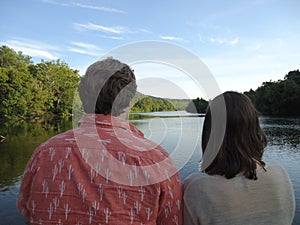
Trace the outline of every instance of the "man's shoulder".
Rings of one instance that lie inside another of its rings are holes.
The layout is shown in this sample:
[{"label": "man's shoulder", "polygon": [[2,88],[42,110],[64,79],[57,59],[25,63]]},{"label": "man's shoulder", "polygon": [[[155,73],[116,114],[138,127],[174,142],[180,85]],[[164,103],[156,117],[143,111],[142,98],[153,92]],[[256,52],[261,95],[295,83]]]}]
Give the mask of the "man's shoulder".
[{"label": "man's shoulder", "polygon": [[60,133],[50,138],[46,141],[42,143],[39,147],[41,148],[46,147],[55,147],[72,146],[76,144],[76,139],[74,135],[73,128],[62,133]]}]

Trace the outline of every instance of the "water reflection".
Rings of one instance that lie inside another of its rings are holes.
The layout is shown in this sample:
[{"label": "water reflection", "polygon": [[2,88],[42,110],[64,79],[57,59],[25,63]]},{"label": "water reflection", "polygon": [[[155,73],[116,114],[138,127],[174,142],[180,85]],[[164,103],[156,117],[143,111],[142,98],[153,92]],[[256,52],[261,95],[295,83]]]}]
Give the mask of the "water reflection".
[{"label": "water reflection", "polygon": [[300,159],[300,118],[266,117],[260,118],[260,122],[267,136],[268,141],[268,145],[265,150],[264,156],[264,160],[269,161],[274,161],[279,163],[285,167],[290,176],[294,189],[295,193],[296,205],[296,211],[294,220],[293,224],[300,224],[300,167],[299,163]]},{"label": "water reflection", "polygon": [[260,121],[265,132],[268,137],[268,144],[271,146],[281,146],[283,147],[288,145],[288,149],[292,151],[299,151],[300,139],[300,118],[280,118],[264,117],[260,119]]},{"label": "water reflection", "polygon": [[[23,220],[22,216],[17,211],[15,205],[15,201],[17,197],[21,176],[28,161],[32,153],[36,147],[49,138],[64,131],[72,128],[72,120],[42,120],[40,121],[21,121],[10,123],[2,124],[0,128],[0,134],[6,138],[0,145],[0,217],[4,224],[22,224]],[[192,155],[184,167],[180,169],[180,173],[183,179],[191,173],[198,171],[201,154],[200,141],[203,119],[203,115],[189,115],[187,114],[178,116],[178,112],[161,113],[133,114],[130,115],[130,120],[148,137],[158,141],[171,155],[173,150],[177,148],[181,151],[176,152],[175,162],[182,160],[191,149],[186,146],[193,145]],[[277,161],[286,168],[291,178],[295,191],[297,208],[295,217],[294,224],[300,224],[300,211],[299,207],[300,197],[300,167],[299,163],[300,159],[300,118],[287,118],[261,117],[260,122],[267,136],[268,141],[268,145],[265,151],[264,160],[269,161]],[[187,128],[184,133],[189,139],[184,143],[180,140],[183,123]],[[196,139],[196,146],[191,142]]]},{"label": "water reflection", "polygon": [[140,120],[143,119],[159,117],[162,118],[171,118],[190,117],[203,117],[206,115],[202,113],[191,113],[184,111],[172,111],[170,112],[157,112],[139,113],[130,113],[129,118],[130,121]]},{"label": "water reflection", "polygon": [[49,138],[72,127],[71,121],[66,119],[67,120],[27,121],[19,121],[6,123],[1,125],[0,130],[0,134],[6,138],[0,144],[0,160],[1,164],[0,171],[0,192],[8,191],[12,185],[13,185],[19,180],[19,176],[23,173],[24,169],[34,150],[37,146]]}]

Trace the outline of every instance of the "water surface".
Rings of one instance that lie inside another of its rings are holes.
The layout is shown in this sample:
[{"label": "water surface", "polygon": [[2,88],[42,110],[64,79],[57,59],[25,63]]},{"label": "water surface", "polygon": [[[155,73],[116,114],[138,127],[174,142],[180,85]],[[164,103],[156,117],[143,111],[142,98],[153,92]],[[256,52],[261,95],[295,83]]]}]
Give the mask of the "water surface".
[{"label": "water surface", "polygon": [[[43,142],[54,135],[72,128],[72,121],[68,120],[51,120],[47,121],[23,121],[1,125],[0,130],[0,135],[7,137],[0,144],[0,207],[0,224],[24,224],[23,219],[17,210],[15,204],[19,188],[22,173],[34,149]],[[145,136],[162,145],[173,157],[183,179],[191,173],[198,171],[201,157],[200,144],[201,131],[203,120],[203,115],[198,115],[181,112],[158,112],[156,113],[148,113],[134,114],[130,116],[131,122],[144,132]],[[284,166],[289,174],[294,187],[297,207],[293,225],[300,224],[300,136],[300,118],[261,117],[260,122],[267,135],[268,141],[268,145],[265,151],[264,160],[269,162],[272,161],[278,162]]]}]

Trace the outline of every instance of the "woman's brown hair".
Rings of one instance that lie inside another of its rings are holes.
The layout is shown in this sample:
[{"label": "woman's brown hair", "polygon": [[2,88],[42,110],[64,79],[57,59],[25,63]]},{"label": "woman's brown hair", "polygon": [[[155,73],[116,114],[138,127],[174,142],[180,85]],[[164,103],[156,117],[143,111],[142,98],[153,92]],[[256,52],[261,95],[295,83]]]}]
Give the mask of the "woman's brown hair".
[{"label": "woman's brown hair", "polygon": [[[204,171],[205,172],[210,175],[219,175],[224,176],[228,179],[235,177],[238,173],[244,175],[246,178],[256,180],[257,176],[256,172],[257,164],[264,168],[265,164],[262,160],[264,149],[268,143],[265,135],[259,124],[258,113],[251,101],[246,95],[236,92],[230,91],[216,97],[210,104],[216,102],[220,98],[224,98],[226,110],[226,126],[223,140],[216,156],[212,162]],[[211,135],[212,127],[212,113],[209,105],[208,106],[203,126],[202,141],[202,148],[203,154],[207,150],[208,142]],[[221,109],[219,113],[223,113]]]}]

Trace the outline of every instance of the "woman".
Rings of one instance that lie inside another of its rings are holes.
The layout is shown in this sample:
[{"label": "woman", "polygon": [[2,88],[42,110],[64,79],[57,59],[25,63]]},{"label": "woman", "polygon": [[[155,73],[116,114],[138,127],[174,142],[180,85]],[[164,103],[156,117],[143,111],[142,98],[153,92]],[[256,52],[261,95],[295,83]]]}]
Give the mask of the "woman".
[{"label": "woman", "polygon": [[[204,121],[202,137],[202,147],[203,151],[202,164],[202,172],[191,174],[184,182],[184,225],[209,224],[235,225],[244,224],[280,224],[285,225],[292,224],[295,211],[295,200],[293,188],[287,172],[279,165],[275,164],[265,163],[262,159],[264,149],[267,143],[266,137],[259,124],[258,114],[251,101],[247,96],[236,92],[226,92],[213,99],[210,103]],[[223,122],[220,118],[224,118]]]}]

